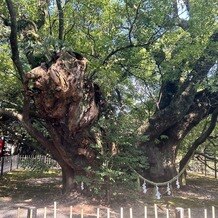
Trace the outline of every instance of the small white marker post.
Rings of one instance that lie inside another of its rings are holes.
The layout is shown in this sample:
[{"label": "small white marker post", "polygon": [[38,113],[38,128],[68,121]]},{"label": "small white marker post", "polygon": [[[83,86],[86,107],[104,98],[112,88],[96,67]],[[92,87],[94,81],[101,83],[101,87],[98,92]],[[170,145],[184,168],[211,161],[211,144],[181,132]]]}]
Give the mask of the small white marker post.
[{"label": "small white marker post", "polygon": [[107,208],[107,218],[110,218],[110,208]]},{"label": "small white marker post", "polygon": [[212,206],[212,218],[215,218],[215,208],[216,207]]},{"label": "small white marker post", "polygon": [[204,209],[204,218],[207,218],[207,209]]},{"label": "small white marker post", "polygon": [[147,206],[144,206],[144,218],[147,218]]},{"label": "small white marker post", "polygon": [[17,218],[20,218],[20,207],[18,207],[17,212]]},{"label": "small white marker post", "polygon": [[47,209],[48,208],[44,207],[44,216],[42,217],[46,218],[47,216]]},{"label": "small white marker post", "polygon": [[184,209],[180,207],[176,207],[176,217],[180,218],[184,218]]},{"label": "small white marker post", "polygon": [[166,209],[166,217],[169,218],[169,209]]},{"label": "small white marker post", "polygon": [[31,207],[30,212],[30,218],[33,218],[33,209]]},{"label": "small white marker post", "polygon": [[133,215],[132,208],[130,208],[130,218],[133,218]]},{"label": "small white marker post", "polygon": [[120,218],[123,218],[123,207],[121,207],[120,210]]},{"label": "small white marker post", "polygon": [[54,218],[57,218],[57,202],[54,202]]},{"label": "small white marker post", "polygon": [[188,208],[188,218],[191,218],[191,210],[192,209]]},{"label": "small white marker post", "polygon": [[100,211],[98,207],[97,210],[97,218],[100,218]]},{"label": "small white marker post", "polygon": [[82,207],[81,212],[81,218],[85,217],[83,216],[84,212]]},{"label": "small white marker post", "polygon": [[70,206],[70,218],[72,218],[72,206]]},{"label": "small white marker post", "polygon": [[159,218],[158,217],[157,205],[155,203],[154,206],[155,218]]}]

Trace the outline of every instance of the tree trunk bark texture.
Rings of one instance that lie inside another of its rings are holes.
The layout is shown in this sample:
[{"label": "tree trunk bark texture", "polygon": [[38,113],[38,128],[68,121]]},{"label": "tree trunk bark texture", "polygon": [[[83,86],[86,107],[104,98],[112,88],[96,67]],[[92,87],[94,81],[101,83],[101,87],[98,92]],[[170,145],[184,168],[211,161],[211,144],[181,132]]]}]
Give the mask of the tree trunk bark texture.
[{"label": "tree trunk bark texture", "polygon": [[75,187],[75,173],[74,169],[70,167],[67,165],[63,166],[62,167],[62,182],[63,190],[62,188],[63,193],[69,193],[73,191],[74,191]]},{"label": "tree trunk bark texture", "polygon": [[[188,109],[186,109],[186,113],[182,117],[178,118],[170,119],[166,120],[163,110],[167,112],[169,107],[173,106],[170,104],[161,111],[157,111],[153,118],[145,127],[144,135],[148,136],[148,141],[141,144],[141,145],[145,152],[145,154],[148,158],[149,168],[145,173],[145,176],[156,182],[166,181],[173,178],[177,174],[176,159],[177,153],[183,139],[190,131],[194,127],[201,121],[209,115],[216,113],[217,109],[216,104],[211,104],[211,102],[217,102],[218,98],[217,93],[211,93],[206,90],[194,93],[192,104],[188,105]],[[198,138],[195,142],[193,138],[193,146],[190,147],[190,151],[185,155],[180,164],[180,172],[185,166],[191,156],[200,144]],[[163,131],[157,131],[160,122],[163,129],[164,127]],[[181,108],[175,107],[173,112],[179,114],[178,110]],[[156,115],[157,114],[162,114],[162,116]],[[212,115],[213,118],[216,115]],[[162,124],[165,122],[165,126]],[[171,107],[169,110],[172,111]],[[212,122],[215,118],[210,121]]]},{"label": "tree trunk bark texture", "polygon": [[143,149],[145,149],[145,155],[147,156],[148,160],[149,166],[147,170],[145,170],[145,177],[150,180],[154,182],[163,182],[167,181],[171,179],[175,176],[177,172],[175,162],[176,158],[175,151],[175,145],[176,144],[172,145],[168,142],[165,146],[161,146],[156,143],[152,142],[146,143]]},{"label": "tree trunk bark texture", "polygon": [[[86,59],[77,53],[71,52],[62,52],[55,55],[53,62],[47,64],[43,63],[39,66],[33,69],[25,75],[25,81],[24,86],[27,104],[25,105],[24,112],[26,119],[29,117],[28,111],[33,112],[32,120],[32,124],[34,123],[34,119],[41,122],[45,131],[48,136],[45,137],[41,136],[41,143],[50,151],[53,156],[59,163],[62,169],[63,177],[63,192],[73,191],[75,181],[74,180],[76,173],[84,174],[84,167],[95,162],[95,153],[90,147],[90,145],[96,142],[89,130],[90,126],[97,120],[100,112],[100,91],[98,86],[90,81],[86,80],[84,75],[86,67]],[[29,129],[38,140],[40,136],[35,134],[34,135],[33,126],[29,121]]]}]

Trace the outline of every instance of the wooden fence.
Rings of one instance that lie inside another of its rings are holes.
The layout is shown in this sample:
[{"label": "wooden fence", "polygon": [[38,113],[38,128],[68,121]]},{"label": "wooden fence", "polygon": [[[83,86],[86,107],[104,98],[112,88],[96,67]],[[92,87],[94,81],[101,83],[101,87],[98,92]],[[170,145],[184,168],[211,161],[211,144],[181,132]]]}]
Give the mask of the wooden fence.
[{"label": "wooden fence", "polygon": [[[216,218],[216,209],[213,205],[211,208],[199,209],[192,209],[188,208],[186,209],[179,207],[172,209],[161,209],[156,203],[152,206],[144,206],[144,208],[138,208],[134,210],[134,208],[125,208],[121,207],[118,212],[110,209],[111,208],[96,208],[95,212],[91,214],[86,212],[82,206],[80,213],[74,213],[72,205],[69,208],[69,213],[61,213],[58,207],[57,202],[54,202],[53,208],[49,209],[46,207],[40,210],[34,207],[28,207],[18,208],[17,213],[17,218],[35,218],[39,217],[48,218],[67,218],[65,217],[72,218],[111,218],[151,218],[149,217],[156,218],[204,218]],[[140,209],[140,214],[139,212]]]}]

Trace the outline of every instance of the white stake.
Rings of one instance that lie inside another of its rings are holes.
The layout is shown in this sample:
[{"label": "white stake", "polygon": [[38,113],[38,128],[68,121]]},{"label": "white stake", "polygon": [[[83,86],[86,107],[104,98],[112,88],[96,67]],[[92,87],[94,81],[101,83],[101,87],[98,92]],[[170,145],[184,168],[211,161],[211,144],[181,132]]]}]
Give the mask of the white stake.
[{"label": "white stake", "polygon": [[98,207],[97,210],[97,218],[100,218],[100,211]]},{"label": "white stake", "polygon": [[188,208],[188,218],[191,218],[191,210],[192,209]]},{"label": "white stake", "polygon": [[107,218],[110,218],[110,208],[107,208]]},{"label": "white stake", "polygon": [[157,206],[158,205],[154,204],[155,216],[155,218],[158,218],[158,215]]},{"label": "white stake", "polygon": [[207,218],[207,209],[204,209],[204,218]]},{"label": "white stake", "polygon": [[54,202],[54,218],[57,218],[57,202]]},{"label": "white stake", "polygon": [[72,206],[70,206],[70,218],[72,218]]},{"label": "white stake", "polygon": [[216,207],[212,206],[212,218],[215,218],[215,208]]},{"label": "white stake", "polygon": [[147,218],[147,206],[144,206],[144,218]]},{"label": "white stake", "polygon": [[130,208],[130,218],[133,218],[133,215],[132,208]]},{"label": "white stake", "polygon": [[20,207],[18,207],[17,214],[17,218],[20,218]]},{"label": "white stake", "polygon": [[169,209],[167,209],[166,212],[166,217],[169,218]]},{"label": "white stake", "polygon": [[83,207],[81,210],[81,218],[83,218]]},{"label": "white stake", "polygon": [[47,214],[47,209],[48,208],[44,207],[44,218],[46,218]]},{"label": "white stake", "polygon": [[121,207],[120,210],[120,218],[123,218],[123,207]]},{"label": "white stake", "polygon": [[33,218],[33,209],[30,209],[30,218]]}]

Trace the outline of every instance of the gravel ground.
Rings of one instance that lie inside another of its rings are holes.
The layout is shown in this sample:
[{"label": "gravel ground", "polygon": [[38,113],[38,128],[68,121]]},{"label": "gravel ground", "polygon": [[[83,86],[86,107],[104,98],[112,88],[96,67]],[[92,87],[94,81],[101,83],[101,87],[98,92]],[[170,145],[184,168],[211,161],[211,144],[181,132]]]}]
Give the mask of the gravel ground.
[{"label": "gravel ground", "polygon": [[[60,175],[55,175],[38,178],[32,177],[31,176],[27,178],[19,172],[19,177],[16,177],[13,173],[6,176],[6,178],[0,178],[0,218],[26,218],[28,209],[30,207],[37,207],[37,218],[45,218],[45,206],[46,208],[46,218],[61,218],[70,217],[70,206],[72,213],[72,218],[82,217],[81,212],[83,209],[84,218],[92,218],[97,217],[97,208],[99,208],[99,217],[106,218],[108,211],[108,207],[110,207],[110,218],[120,218],[120,207],[123,207],[123,218],[130,218],[130,208],[132,208],[133,218],[144,218],[144,207],[146,204],[147,208],[148,218],[154,217],[154,204],[157,204],[158,218],[167,217],[167,208],[169,211],[169,217],[172,218],[176,217],[176,207],[184,208],[184,218],[188,217],[188,208],[191,208],[191,218],[204,218],[205,209],[207,209],[207,216],[208,218],[212,217],[212,206],[214,206],[215,217],[218,217],[218,180],[213,178],[206,177],[198,175],[193,175],[189,176],[188,185],[178,190],[173,191],[174,196],[164,196],[159,200],[153,199],[153,188],[149,189],[147,194],[138,193],[138,197],[133,200],[131,191],[122,192],[121,195],[114,198],[110,205],[107,205],[103,202],[88,198],[76,193],[75,193],[70,196],[63,196],[61,193],[61,179]],[[56,201],[56,217],[54,214],[54,201]],[[164,189],[159,191],[164,193]]]}]

